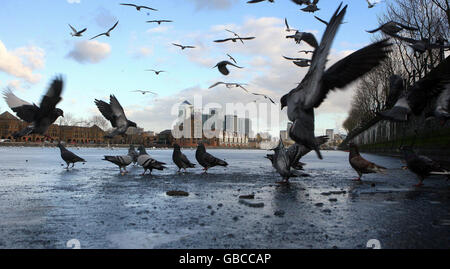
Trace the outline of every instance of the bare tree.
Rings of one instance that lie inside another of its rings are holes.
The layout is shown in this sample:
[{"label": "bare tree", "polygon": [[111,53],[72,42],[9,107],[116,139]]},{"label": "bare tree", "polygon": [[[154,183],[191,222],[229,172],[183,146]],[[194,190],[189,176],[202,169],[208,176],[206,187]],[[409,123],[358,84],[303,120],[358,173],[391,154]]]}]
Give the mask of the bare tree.
[{"label": "bare tree", "polygon": [[104,131],[108,129],[109,125],[108,121],[103,117],[98,115],[93,115],[89,120],[89,121],[92,125],[96,125]]}]

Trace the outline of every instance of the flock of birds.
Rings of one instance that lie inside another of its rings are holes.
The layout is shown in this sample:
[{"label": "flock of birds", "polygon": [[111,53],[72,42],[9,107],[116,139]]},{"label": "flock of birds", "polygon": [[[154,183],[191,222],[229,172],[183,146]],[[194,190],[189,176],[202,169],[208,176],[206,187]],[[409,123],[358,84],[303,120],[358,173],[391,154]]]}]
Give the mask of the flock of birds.
[{"label": "flock of birds", "polygon": [[[320,42],[317,41],[313,34],[291,29],[285,18],[286,32],[296,31],[294,35],[287,36],[299,44],[303,41],[310,45],[314,50],[302,52],[312,54],[312,59],[285,58],[302,67],[308,66],[309,70],[299,85],[281,98],[281,110],[286,107],[289,120],[293,123],[289,131],[289,136],[295,141],[294,145],[286,149],[281,138],[279,145],[274,150],[275,154],[266,156],[286,183],[296,175],[291,169],[302,170],[304,164],[300,162],[301,157],[313,150],[321,160],[322,155],[319,149],[320,145],[326,142],[326,137],[315,137],[314,109],[320,106],[332,90],[343,89],[381,64],[389,55],[392,45],[387,38],[376,42],[354,52],[326,69],[327,58],[336,35],[347,11],[347,6],[342,7],[342,2],[328,21],[317,18],[327,26]],[[417,83],[408,92],[401,92],[400,78],[396,77],[392,78],[392,96],[388,98],[394,103],[393,108],[380,114],[385,118],[393,120],[407,120],[407,116],[412,112],[417,113],[423,110],[424,99],[435,93],[441,92],[433,115],[440,119],[448,119],[450,96],[449,77],[450,67],[448,62],[432,71],[428,76]],[[4,91],[4,97],[8,105],[17,116],[30,125],[14,134],[14,139],[31,134],[46,135],[48,128],[58,117],[63,116],[63,111],[55,106],[60,102],[64,83],[61,76],[54,79],[39,105],[29,103],[17,97],[9,90]],[[110,95],[109,103],[98,99],[94,101],[101,114],[111,123],[113,130],[105,135],[107,139],[117,136],[126,136],[127,129],[138,125],[134,122],[128,120],[122,107],[114,95]],[[120,156],[105,156],[104,160],[111,162],[119,166],[121,173],[126,173],[126,167],[133,162],[143,167],[145,175],[147,170],[164,170],[165,164],[150,157],[143,146],[138,147],[139,153],[131,146],[128,155]],[[409,44],[415,52],[422,53],[429,49],[450,47],[444,43],[432,43],[429,39],[415,40],[397,35],[404,29],[413,31],[418,29],[395,22],[388,22],[369,32],[374,33],[379,31]],[[424,178],[434,173],[447,174],[437,163],[426,157],[415,154],[409,147],[403,147],[408,168],[419,176],[421,185]],[[359,175],[357,180],[361,180],[362,174],[384,172],[386,169],[362,158],[356,145],[350,144],[349,162]],[[196,159],[206,172],[210,168],[217,166],[228,166],[226,162],[207,153],[204,145],[200,143],[197,148]],[[179,145],[174,145],[173,160],[180,170],[195,167],[181,151]],[[68,150],[60,143],[61,156],[68,165],[86,161]],[[229,74],[228,65],[239,68],[235,59],[229,55],[230,61],[221,61],[215,66],[224,76]],[[318,9],[317,5],[319,1],[299,0],[291,0],[297,4],[308,6],[302,11],[311,12]],[[243,37],[227,29],[234,37],[214,41],[219,42],[230,41],[234,42],[254,39],[256,37]],[[216,82],[211,88],[221,85],[231,88],[240,88],[250,93],[241,83]],[[135,7],[139,12],[141,9],[156,10],[149,7],[125,3],[120,5]],[[106,32],[93,37],[92,40],[102,35],[109,36],[119,21]],[[78,31],[70,25],[73,31],[72,36],[81,36],[86,29]],[[196,47],[172,43],[183,50]],[[257,93],[250,94],[260,95],[274,103],[273,99],[266,95]],[[419,89],[432,87],[434,91],[424,92]],[[151,21],[152,23],[172,22],[167,20]],[[165,71],[151,69],[156,75]],[[263,1],[252,0],[247,3],[255,3]],[[144,94],[149,91],[138,91]]]}]

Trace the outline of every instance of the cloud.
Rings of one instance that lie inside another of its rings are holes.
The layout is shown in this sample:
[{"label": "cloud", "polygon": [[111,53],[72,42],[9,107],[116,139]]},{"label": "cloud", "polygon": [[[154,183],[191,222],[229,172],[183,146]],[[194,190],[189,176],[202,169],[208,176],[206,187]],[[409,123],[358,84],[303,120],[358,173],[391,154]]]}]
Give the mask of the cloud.
[{"label": "cloud", "polygon": [[80,63],[98,63],[105,59],[109,56],[111,52],[111,48],[109,44],[99,42],[95,40],[90,41],[81,41],[76,43],[73,48],[68,54],[67,57],[72,58]]},{"label": "cloud", "polygon": [[42,49],[34,46],[22,47],[12,51],[8,51],[8,50],[2,41],[0,39],[0,70],[6,73],[15,77],[23,79],[30,83],[35,83],[39,82],[41,78],[41,74],[36,74],[33,72],[37,69],[42,69],[45,64],[45,51]]},{"label": "cloud", "polygon": [[77,4],[81,3],[81,0],[68,0],[66,1],[70,4],[75,4],[73,3]]},{"label": "cloud", "polygon": [[149,29],[145,32],[148,33],[164,33],[168,31],[171,27],[162,25],[152,28]]},{"label": "cloud", "polygon": [[105,28],[105,31],[114,25],[114,23],[118,20],[114,15],[113,16],[109,10],[102,7],[101,7],[97,9],[97,14],[95,17],[95,21],[100,27]]},{"label": "cloud", "polygon": [[153,49],[148,47],[143,46],[136,49],[134,49],[133,54],[134,57],[138,59],[140,59],[144,57],[147,57],[153,54]]},{"label": "cloud", "polygon": [[195,3],[196,7],[197,10],[204,9],[224,10],[227,9],[231,8],[231,6],[239,2],[237,1],[239,0],[190,0],[190,1]]}]

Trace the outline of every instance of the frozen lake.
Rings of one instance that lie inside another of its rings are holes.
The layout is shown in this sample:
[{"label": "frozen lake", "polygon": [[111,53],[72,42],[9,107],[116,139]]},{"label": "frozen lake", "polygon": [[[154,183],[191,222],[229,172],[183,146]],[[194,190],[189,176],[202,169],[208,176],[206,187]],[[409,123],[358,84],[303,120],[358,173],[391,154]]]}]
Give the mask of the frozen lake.
[{"label": "frozen lake", "polygon": [[[262,150],[207,150],[212,154],[227,161],[229,168],[211,168],[208,175],[203,175],[200,167],[189,170],[189,174],[176,174],[177,168],[171,161],[172,150],[147,150],[152,157],[169,165],[167,171],[153,171],[153,176],[139,176],[144,171],[141,167],[129,165],[129,175],[121,176],[118,167],[101,159],[106,155],[125,155],[128,149],[68,148],[88,162],[84,165],[78,162],[73,170],[65,171],[58,148],[16,148],[0,147],[0,248],[66,248],[67,241],[77,239],[83,248],[334,248],[365,248],[369,239],[379,239],[382,248],[450,248],[450,183],[441,177],[432,177],[425,180],[423,188],[413,188],[418,179],[410,172],[399,169],[402,165],[399,159],[363,154],[368,159],[390,169],[386,175],[364,175],[362,183],[352,182],[357,173],[348,164],[348,152],[323,152],[324,160],[318,160],[313,152],[301,160],[307,164],[305,171],[310,177],[292,179],[289,186],[274,184],[281,179],[264,156],[269,152]],[[239,202],[239,196],[253,193],[256,198],[251,203],[264,203],[264,207],[252,207]],[[165,194],[171,190],[189,191],[189,197],[170,197]],[[195,150],[183,149],[184,154],[195,163]]]}]

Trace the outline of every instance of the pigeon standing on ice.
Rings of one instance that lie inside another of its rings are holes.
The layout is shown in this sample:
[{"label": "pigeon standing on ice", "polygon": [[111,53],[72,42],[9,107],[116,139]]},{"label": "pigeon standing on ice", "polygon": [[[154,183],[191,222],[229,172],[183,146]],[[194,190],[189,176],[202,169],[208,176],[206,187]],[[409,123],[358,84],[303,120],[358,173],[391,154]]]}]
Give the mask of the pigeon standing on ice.
[{"label": "pigeon standing on ice", "polygon": [[450,173],[441,167],[441,165],[435,161],[423,155],[419,155],[415,153],[411,147],[407,146],[402,146],[399,150],[403,151],[404,157],[407,164],[407,168],[419,177],[419,183],[414,186],[419,187],[423,185],[423,180],[427,177],[433,174],[443,174],[449,177]]},{"label": "pigeon standing on ice", "polygon": [[55,122],[58,117],[63,116],[63,111],[55,106],[62,100],[61,95],[63,88],[63,81],[61,77],[57,77],[53,81],[48,89],[46,94],[43,97],[39,106],[27,102],[14,95],[11,90],[7,89],[4,93],[4,98],[7,104],[18,117],[28,123],[30,123],[30,125],[20,131],[13,134],[15,139],[32,134],[37,134],[47,136],[46,133],[49,127]]},{"label": "pigeon standing on ice", "polygon": [[296,177],[296,175],[292,173],[290,169],[291,167],[291,160],[281,138],[280,137],[279,145],[274,149],[275,153],[273,156],[273,166],[281,176],[284,180],[278,183],[289,183],[289,178],[292,177]]},{"label": "pigeon standing on ice", "polygon": [[59,147],[61,154],[61,158],[65,161],[67,165],[66,169],[68,170],[69,168],[69,164],[72,164],[72,168],[73,168],[75,163],[78,162],[86,162],[84,159],[78,156],[72,152],[68,150],[60,143],[59,144],[58,142],[57,147]]},{"label": "pigeon standing on ice", "polygon": [[162,170],[163,170],[168,167],[164,167],[165,163],[161,162],[158,161],[150,157],[143,146],[139,146],[138,151],[139,149],[139,155],[137,160],[138,164],[144,168],[144,173],[140,175],[145,175],[146,171],[150,169],[150,176],[153,170],[153,169]]},{"label": "pigeon standing on ice", "polygon": [[180,147],[178,144],[174,144],[174,148],[172,158],[173,162],[176,164],[179,169],[178,171],[179,173],[181,169],[184,169],[185,173],[187,168],[194,168],[196,164],[192,164],[187,158],[181,151]]},{"label": "pigeon standing on ice", "polygon": [[130,145],[128,152],[128,155],[132,158],[134,166],[137,162],[137,159],[139,155],[139,154],[135,149],[134,145]]},{"label": "pigeon standing on ice", "polygon": [[124,111],[122,107],[114,95],[110,95],[110,104],[100,100],[95,99],[95,103],[99,110],[106,119],[110,121],[112,125],[115,129],[110,133],[105,135],[106,138],[112,138],[118,135],[126,136],[126,132],[129,127],[137,127],[136,123],[128,120],[125,115]]},{"label": "pigeon standing on ice", "polygon": [[228,163],[211,155],[212,154],[207,153],[205,147],[203,143],[199,143],[195,155],[196,159],[200,165],[204,167],[203,170],[204,170],[206,174],[208,169],[217,166],[224,166],[224,167],[228,166]]},{"label": "pigeon standing on ice", "polygon": [[[119,166],[120,172],[122,175],[129,172],[126,169],[127,166],[133,162],[133,158],[129,155],[124,155],[122,156],[104,156],[104,160],[108,161]],[[121,170],[124,169],[124,171]]]},{"label": "pigeon standing on ice", "polygon": [[377,173],[384,173],[387,169],[387,168],[377,165],[374,163],[368,161],[361,156],[359,152],[358,148],[355,143],[350,143],[349,146],[349,162],[353,169],[357,172],[359,177],[354,181],[361,181],[362,174]]},{"label": "pigeon standing on ice", "polygon": [[387,40],[382,40],[357,51],[341,60],[326,70],[325,67],[330,49],[335,36],[346,12],[347,6],[341,9],[341,4],[331,19],[326,29],[319,46],[315,51],[311,60],[311,65],[308,72],[301,82],[297,87],[281,98],[281,103],[282,109],[287,106],[288,110],[287,112],[289,120],[294,122],[289,131],[289,136],[296,142],[316,151],[319,158],[323,159],[315,139],[314,132],[315,128],[314,117],[314,109],[319,107],[331,90],[338,89],[342,89],[377,66],[386,58],[389,51],[387,49],[391,44],[387,43]]}]

